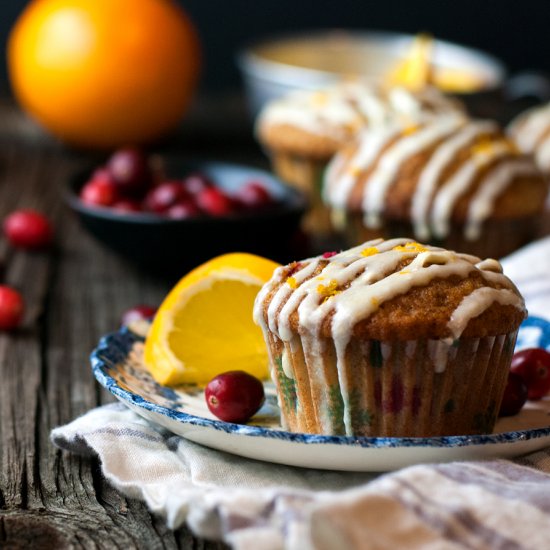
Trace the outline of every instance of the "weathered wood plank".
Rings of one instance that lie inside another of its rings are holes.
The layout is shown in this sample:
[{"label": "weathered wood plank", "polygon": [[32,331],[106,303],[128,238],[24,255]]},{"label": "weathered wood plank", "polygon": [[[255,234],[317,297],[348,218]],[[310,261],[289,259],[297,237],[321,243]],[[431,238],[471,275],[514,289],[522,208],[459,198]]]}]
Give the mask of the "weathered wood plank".
[{"label": "weathered wood plank", "polygon": [[49,443],[49,433],[52,427],[66,422],[111,397],[99,391],[89,369],[88,355],[103,333],[117,328],[121,312],[135,303],[157,303],[167,290],[166,284],[141,274],[104,249],[80,229],[75,218],[62,202],[61,186],[75,161],[56,149],[28,149],[2,142],[0,149],[0,219],[16,207],[34,207],[46,212],[55,222],[58,240],[53,251],[34,254],[13,250],[0,238],[1,281],[21,289],[28,304],[25,326],[14,334],[0,334],[0,548],[218,548],[222,545],[195,540],[185,528],[173,533],[165,527],[161,519],[152,517],[141,502],[128,500],[110,487],[102,478],[96,461],[60,452]]}]

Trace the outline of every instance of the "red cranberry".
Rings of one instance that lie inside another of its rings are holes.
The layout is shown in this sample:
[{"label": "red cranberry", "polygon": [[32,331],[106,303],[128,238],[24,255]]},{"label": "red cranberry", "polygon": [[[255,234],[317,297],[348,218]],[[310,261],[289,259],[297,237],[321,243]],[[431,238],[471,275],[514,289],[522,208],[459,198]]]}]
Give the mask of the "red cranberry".
[{"label": "red cranberry", "polygon": [[196,201],[200,209],[211,216],[224,216],[234,212],[235,208],[232,199],[222,191],[215,187],[211,187],[202,190],[196,197]]},{"label": "red cranberry", "polygon": [[205,388],[205,397],[208,408],[214,415],[226,422],[244,423],[258,411],[264,401],[264,391],[262,382],[253,376],[243,371],[237,370],[222,373],[211,380]]},{"label": "red cranberry", "polygon": [[145,209],[158,213],[163,213],[173,206],[187,197],[187,193],[180,183],[176,181],[165,181],[150,190],[145,197]]},{"label": "red cranberry", "polygon": [[530,348],[518,352],[514,354],[511,365],[511,371],[522,376],[528,388],[528,399],[533,400],[538,400],[545,396],[550,390],[550,353],[541,348]]},{"label": "red cranberry", "polygon": [[192,201],[188,200],[186,201],[182,201],[170,207],[166,212],[166,216],[172,219],[187,219],[196,217],[200,215],[200,210]]},{"label": "red cranberry", "polygon": [[97,178],[93,178],[86,183],[80,192],[80,199],[86,204],[90,206],[98,206],[109,207],[113,205],[119,198],[116,186],[112,180],[108,178],[99,177]]},{"label": "red cranberry", "polygon": [[30,249],[39,249],[50,245],[53,238],[53,229],[48,219],[42,214],[29,208],[12,212],[5,220],[3,226],[5,234],[12,245]]},{"label": "red cranberry", "polygon": [[107,168],[114,181],[122,194],[135,196],[143,193],[151,183],[152,176],[147,157],[142,151],[134,148],[126,148],[115,151],[108,161]]},{"label": "red cranberry", "polygon": [[260,182],[251,181],[240,188],[235,195],[235,197],[245,208],[252,209],[261,209],[273,205],[274,199],[264,186]]},{"label": "red cranberry", "polygon": [[188,175],[182,180],[182,184],[185,189],[188,193],[192,195],[196,195],[205,189],[210,187],[214,187],[214,184],[210,178],[204,174],[199,172],[195,172]]},{"label": "red cranberry", "polygon": [[141,205],[138,201],[131,199],[120,199],[112,205],[113,209],[123,213],[128,213],[137,212],[141,211]]},{"label": "red cranberry", "polygon": [[23,299],[19,292],[6,285],[0,285],[0,330],[12,330],[20,325],[24,311],[24,304]]},{"label": "red cranberry", "polygon": [[148,320],[156,314],[157,308],[149,305],[145,305],[137,305],[127,310],[122,314],[121,321],[121,325],[128,325],[133,322],[138,321],[144,320]]},{"label": "red cranberry", "polygon": [[508,378],[499,412],[499,417],[508,416],[512,416],[518,414],[528,398],[528,389],[522,376],[514,372],[510,372]]}]

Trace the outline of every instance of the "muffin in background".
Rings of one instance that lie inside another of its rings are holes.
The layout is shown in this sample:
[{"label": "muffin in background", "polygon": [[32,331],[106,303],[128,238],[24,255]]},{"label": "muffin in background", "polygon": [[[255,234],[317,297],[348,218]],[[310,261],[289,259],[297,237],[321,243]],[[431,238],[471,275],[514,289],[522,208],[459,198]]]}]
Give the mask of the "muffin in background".
[{"label": "muffin in background", "polygon": [[362,132],[355,141],[344,148],[333,158],[326,170],[324,181],[324,199],[331,211],[331,218],[337,230],[344,234],[347,245],[352,246],[376,237],[410,236],[446,248],[460,250],[483,257],[502,257],[533,239],[539,229],[548,185],[530,155],[523,154],[494,122],[471,120],[463,116],[443,115],[405,128],[394,125]]},{"label": "muffin in background", "polygon": [[535,107],[524,112],[517,116],[509,125],[507,131],[511,139],[515,141],[520,150],[526,153],[533,155],[536,163],[546,177],[550,177],[550,103],[544,105]]},{"label": "muffin in background", "polygon": [[523,299],[511,281],[503,275],[500,263],[421,244],[407,239],[377,239],[340,253],[329,253],[277,268],[271,280],[264,285],[255,301],[254,318],[263,331],[269,351],[272,375],[276,385],[284,427],[290,431],[329,435],[411,437],[491,433],[504,391],[519,325],[526,315]]},{"label": "muffin in background", "polygon": [[419,120],[446,112],[462,112],[463,108],[459,102],[450,99],[434,88],[426,88],[418,92],[412,92],[400,87],[388,88],[377,87],[363,82],[341,82],[321,90],[294,92],[271,102],[260,112],[256,124],[256,135],[270,158],[275,173],[282,179],[304,191],[310,199],[310,213],[305,219],[305,229],[312,234],[326,234],[331,232],[328,216],[321,199],[320,189],[323,172],[328,162],[337,151],[351,141],[360,129],[387,125],[389,123],[408,125]]}]

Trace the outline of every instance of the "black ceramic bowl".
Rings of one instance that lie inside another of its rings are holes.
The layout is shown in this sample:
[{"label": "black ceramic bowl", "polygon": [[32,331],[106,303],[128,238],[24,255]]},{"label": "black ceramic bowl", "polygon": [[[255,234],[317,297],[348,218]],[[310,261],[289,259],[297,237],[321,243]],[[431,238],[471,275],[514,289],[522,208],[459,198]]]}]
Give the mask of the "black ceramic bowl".
[{"label": "black ceramic bowl", "polygon": [[190,163],[173,160],[165,160],[165,171],[170,178],[180,178],[193,171],[199,171],[210,177],[222,189],[232,194],[241,186],[252,180],[261,182],[276,200],[276,204],[269,209],[231,214],[223,217],[212,217],[204,216],[181,220],[175,220],[147,212],[121,213],[112,209],[88,206],[79,199],[78,192],[90,175],[91,171],[81,172],[72,178],[67,199],[70,206],[78,215],[83,226],[98,240],[127,259],[147,270],[170,275],[182,273],[217,255],[229,252],[251,252],[283,262],[292,259],[299,223],[306,206],[305,198],[294,189],[287,186],[268,172],[241,165],[213,162]]}]

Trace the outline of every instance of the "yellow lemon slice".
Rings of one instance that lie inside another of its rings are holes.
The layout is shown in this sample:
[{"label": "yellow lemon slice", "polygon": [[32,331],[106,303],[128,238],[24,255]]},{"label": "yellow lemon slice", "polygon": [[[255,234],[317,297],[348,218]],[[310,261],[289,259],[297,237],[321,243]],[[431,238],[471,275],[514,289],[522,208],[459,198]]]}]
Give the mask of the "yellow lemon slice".
[{"label": "yellow lemon slice", "polygon": [[216,375],[229,370],[243,370],[261,379],[268,377],[268,356],[261,329],[254,324],[252,316],[254,299],[263,284],[270,279],[274,270],[279,264],[267,259],[247,253],[230,253],[215,258],[201,265],[182,278],[166,297],[157,312],[145,342],[144,357],[146,365],[157,382],[164,385],[175,385],[185,383],[204,385]]}]

